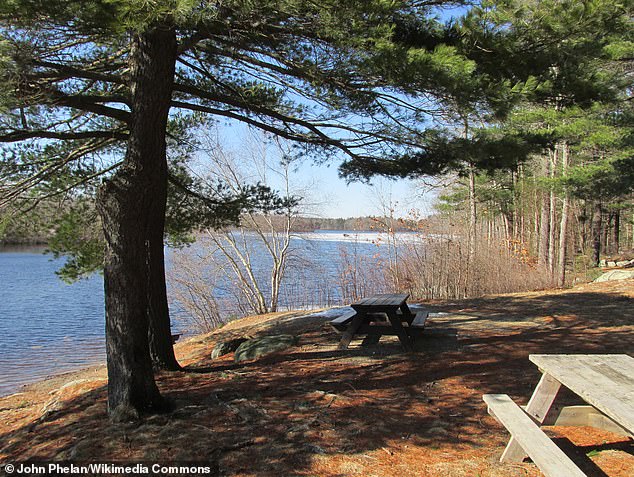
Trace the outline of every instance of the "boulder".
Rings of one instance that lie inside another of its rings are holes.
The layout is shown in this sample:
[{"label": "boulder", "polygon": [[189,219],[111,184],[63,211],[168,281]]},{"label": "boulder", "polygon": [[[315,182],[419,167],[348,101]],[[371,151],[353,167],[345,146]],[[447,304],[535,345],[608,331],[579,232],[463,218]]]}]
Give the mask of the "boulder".
[{"label": "boulder", "polygon": [[252,359],[256,359],[262,356],[268,355],[288,348],[294,346],[298,343],[298,337],[286,334],[284,335],[277,335],[267,336],[260,338],[252,339],[244,342],[236,349],[234,357],[235,362],[239,362]]},{"label": "boulder", "polygon": [[628,270],[614,270],[605,273],[593,281],[596,282],[602,282],[616,280],[622,280],[632,278],[634,278],[634,271]]},{"label": "boulder", "polygon": [[248,340],[248,338],[240,337],[242,338],[236,338],[226,341],[217,343],[212,351],[211,356],[212,359],[215,359],[219,357],[230,353],[238,349],[239,346]]}]

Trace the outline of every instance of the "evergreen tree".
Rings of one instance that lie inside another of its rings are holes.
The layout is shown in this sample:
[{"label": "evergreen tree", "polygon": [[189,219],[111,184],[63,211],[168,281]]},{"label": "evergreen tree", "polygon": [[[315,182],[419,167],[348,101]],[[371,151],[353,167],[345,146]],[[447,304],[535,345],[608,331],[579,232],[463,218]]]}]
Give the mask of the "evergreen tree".
[{"label": "evergreen tree", "polygon": [[0,141],[10,144],[1,163],[10,186],[5,196],[11,201],[35,185],[45,182],[59,192],[98,178],[104,179],[97,191],[97,205],[106,241],[104,268],[108,370],[109,412],[114,419],[126,419],[166,407],[153,379],[148,330],[156,326],[154,334],[168,351],[169,323],[165,293],[163,246],[168,184],[172,176],[167,159],[168,126],[172,120],[198,121],[204,116],[236,120],[301,144],[306,155],[320,148],[362,160],[399,147],[387,122],[373,121],[376,115],[397,116],[402,100],[379,88],[385,85],[366,76],[369,50],[389,42],[396,8],[410,15],[425,16],[431,8],[418,2],[344,1],[306,2],[291,0],[201,2],[189,0],[88,0],[9,0],[0,6],[2,113],[0,121]]}]

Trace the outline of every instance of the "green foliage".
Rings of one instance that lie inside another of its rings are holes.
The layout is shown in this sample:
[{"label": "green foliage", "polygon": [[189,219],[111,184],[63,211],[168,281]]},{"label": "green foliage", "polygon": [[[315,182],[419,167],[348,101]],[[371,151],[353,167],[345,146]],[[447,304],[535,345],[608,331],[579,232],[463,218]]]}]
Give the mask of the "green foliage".
[{"label": "green foliage", "polygon": [[[158,27],[175,33],[180,52],[175,68],[172,112],[167,132],[171,180],[167,222],[173,243],[186,243],[193,228],[235,223],[243,210],[273,211],[290,201],[259,185],[245,185],[238,194],[231,194],[222,183],[206,184],[192,176],[186,159],[196,155],[195,128],[207,126],[211,120],[237,120],[298,143],[293,153],[347,159],[340,170],[346,178],[366,180],[376,174],[401,177],[455,173],[462,175],[473,167],[492,176],[495,170],[513,170],[533,154],[545,152],[564,140],[583,164],[595,167],[583,173],[571,169],[571,178],[559,182],[583,195],[593,181],[603,189],[627,190],[631,167],[627,112],[618,106],[629,80],[626,63],[632,52],[631,2],[599,0],[487,1],[469,7],[461,18],[443,23],[435,14],[446,2],[373,1],[227,0],[219,3],[188,0],[7,0],[0,7],[0,141],[7,144],[0,162],[0,179],[10,192],[0,194],[5,201],[24,200],[26,192],[38,189],[32,200],[71,193],[90,198],[101,180],[114,172],[123,159],[133,114],[128,71],[133,36]],[[618,171],[620,183],[604,179]],[[503,194],[491,188],[487,193]]]},{"label": "green foliage", "polygon": [[57,219],[55,225],[55,233],[48,243],[48,251],[56,258],[63,256],[67,257],[65,264],[56,272],[61,279],[68,283],[87,277],[103,268],[105,244],[102,234],[99,218],[91,200],[85,199],[79,199],[71,208]]},{"label": "green foliage", "polygon": [[512,135],[503,130],[485,129],[476,132],[472,138],[462,138],[453,136],[443,131],[427,131],[425,140],[426,146],[422,151],[410,153],[387,159],[357,161],[353,160],[345,162],[341,167],[342,174],[348,177],[367,179],[376,174],[407,178],[442,175],[455,172],[462,176],[467,173],[469,168],[474,166],[483,171],[491,171],[502,168],[511,169],[544,145],[544,138],[536,135],[517,133]]}]

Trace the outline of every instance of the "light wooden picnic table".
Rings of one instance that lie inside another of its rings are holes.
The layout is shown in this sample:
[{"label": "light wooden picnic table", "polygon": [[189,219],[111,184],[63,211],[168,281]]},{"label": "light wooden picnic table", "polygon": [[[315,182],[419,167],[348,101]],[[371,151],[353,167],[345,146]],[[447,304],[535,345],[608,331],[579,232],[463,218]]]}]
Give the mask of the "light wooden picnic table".
[{"label": "light wooden picnic table", "polygon": [[[588,355],[580,354],[546,355],[529,355],[529,359],[541,370],[542,376],[525,408],[521,409],[505,394],[483,396],[491,414],[503,423],[512,436],[500,460],[504,462],[519,462],[528,454],[547,476],[584,475],[576,466],[541,430],[538,426],[591,426],[634,438],[634,358],[623,354]],[[557,398],[562,387],[567,388],[585,401],[588,405],[560,407],[556,405]]]}]

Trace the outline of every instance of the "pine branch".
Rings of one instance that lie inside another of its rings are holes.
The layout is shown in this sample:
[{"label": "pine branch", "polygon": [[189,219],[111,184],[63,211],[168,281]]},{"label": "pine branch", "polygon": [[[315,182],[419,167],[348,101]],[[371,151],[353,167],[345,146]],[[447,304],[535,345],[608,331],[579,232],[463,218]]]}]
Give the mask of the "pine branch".
[{"label": "pine branch", "polygon": [[47,130],[16,130],[6,134],[0,135],[0,142],[17,142],[29,139],[33,139],[37,138],[44,139],[71,140],[78,140],[102,138],[108,138],[120,140],[126,140],[129,134],[118,131],[89,131],[67,132],[62,132]]}]

